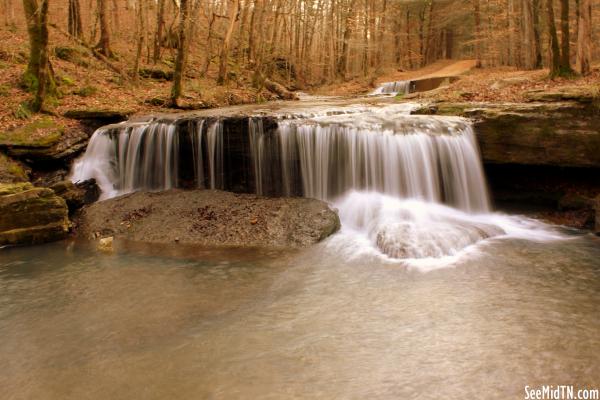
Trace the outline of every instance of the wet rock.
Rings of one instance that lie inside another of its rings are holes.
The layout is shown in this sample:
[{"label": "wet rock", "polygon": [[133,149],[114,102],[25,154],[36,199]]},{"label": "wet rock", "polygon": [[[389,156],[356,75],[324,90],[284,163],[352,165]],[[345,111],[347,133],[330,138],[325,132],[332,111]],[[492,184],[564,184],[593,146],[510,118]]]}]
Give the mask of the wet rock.
[{"label": "wet rock", "polygon": [[100,195],[100,190],[93,178],[85,181],[74,183],[68,180],[61,181],[54,184],[50,187],[56,194],[64,199],[68,206],[70,214],[71,214],[85,205],[91,204],[97,201]]},{"label": "wet rock", "polygon": [[70,226],[67,206],[64,200],[55,194],[51,189],[34,187],[31,183],[18,183],[16,184],[0,184],[0,245],[35,244],[63,239],[68,233]]},{"label": "wet rock", "polygon": [[228,246],[282,248],[301,248],[317,243],[337,231],[340,227],[339,216],[322,201],[302,198],[267,198],[244,194],[205,190],[182,191],[173,190],[159,193],[135,193],[99,202],[83,208],[78,220],[78,235],[90,239],[97,239],[99,231],[102,236],[113,236],[115,240],[124,239],[140,243],[173,243],[211,246]]},{"label": "wet rock", "polygon": [[592,209],[594,208],[594,200],[584,196],[576,194],[566,194],[559,199],[558,203],[558,207],[559,211],[577,210]]},{"label": "wet rock", "polygon": [[74,128],[69,128],[59,124],[50,119],[42,119],[24,125],[16,129],[6,132],[0,133],[0,149],[3,149],[9,156],[23,160],[31,164],[40,163],[65,163],[74,157],[86,147],[88,139],[87,133],[80,129]]}]

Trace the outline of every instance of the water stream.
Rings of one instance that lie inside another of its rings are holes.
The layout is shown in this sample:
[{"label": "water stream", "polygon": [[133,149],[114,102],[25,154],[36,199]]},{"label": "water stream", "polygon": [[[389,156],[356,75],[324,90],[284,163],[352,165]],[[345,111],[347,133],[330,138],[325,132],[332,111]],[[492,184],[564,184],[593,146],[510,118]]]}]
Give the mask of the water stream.
[{"label": "water stream", "polygon": [[63,243],[27,248],[2,249],[0,262],[0,354],[3,361],[0,398],[153,399],[194,398],[219,399],[351,399],[407,399],[524,398],[524,386],[571,384],[579,388],[600,387],[600,238],[550,225],[521,216],[497,213],[491,208],[474,134],[469,121],[458,118],[410,117],[410,105],[356,105],[289,109],[232,120],[199,115],[167,116],[104,127],[95,133],[85,154],[73,168],[72,180],[96,178],[106,198],[137,190],[162,190],[176,187],[230,189],[268,195],[310,196],[328,201],[340,214],[343,230],[316,246],[302,251],[241,250],[123,244],[115,254],[100,254],[82,243]]}]

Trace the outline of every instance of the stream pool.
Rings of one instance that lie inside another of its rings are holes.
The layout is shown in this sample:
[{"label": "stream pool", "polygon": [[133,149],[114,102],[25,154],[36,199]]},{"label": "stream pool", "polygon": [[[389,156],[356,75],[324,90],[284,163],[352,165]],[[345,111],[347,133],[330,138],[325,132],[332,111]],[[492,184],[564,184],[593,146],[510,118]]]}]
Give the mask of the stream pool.
[{"label": "stream pool", "polygon": [[363,254],[347,258],[338,246],[344,232],[311,249],[293,252],[227,251],[190,251],[184,248],[143,248],[106,255],[80,244],[66,242],[27,248],[0,249],[0,398],[5,399],[335,399],[492,399],[525,398],[524,386],[566,384],[581,388],[600,388],[600,237],[563,231],[563,239],[539,242],[507,237],[488,240],[455,260],[450,267],[428,270]]}]

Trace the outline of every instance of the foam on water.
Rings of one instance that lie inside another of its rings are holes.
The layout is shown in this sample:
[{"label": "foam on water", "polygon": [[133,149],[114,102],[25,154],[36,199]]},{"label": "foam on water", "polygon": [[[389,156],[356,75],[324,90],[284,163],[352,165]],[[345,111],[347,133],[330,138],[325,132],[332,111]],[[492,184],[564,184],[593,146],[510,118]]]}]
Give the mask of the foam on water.
[{"label": "foam on water", "polygon": [[348,259],[364,257],[372,257],[392,263],[400,263],[425,271],[450,266],[463,257],[476,257],[488,243],[494,240],[511,239],[521,239],[542,242],[567,239],[566,237],[551,226],[529,218],[487,212],[471,213],[447,206],[418,199],[402,199],[375,192],[364,192],[352,191],[334,202],[334,206],[338,209],[342,225],[341,233],[328,240],[327,245],[337,253]]}]

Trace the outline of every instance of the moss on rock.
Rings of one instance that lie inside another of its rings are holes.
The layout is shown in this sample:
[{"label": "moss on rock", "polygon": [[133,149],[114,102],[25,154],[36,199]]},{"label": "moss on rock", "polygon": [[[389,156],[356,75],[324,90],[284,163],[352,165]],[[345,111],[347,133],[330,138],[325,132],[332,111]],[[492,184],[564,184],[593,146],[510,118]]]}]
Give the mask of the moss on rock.
[{"label": "moss on rock", "polygon": [[31,122],[13,130],[0,133],[0,146],[16,146],[39,147],[49,147],[57,143],[62,137],[65,130],[64,126],[58,124],[50,119],[46,118]]},{"label": "moss on rock", "polygon": [[0,183],[9,183],[24,182],[28,180],[28,172],[25,166],[18,162],[1,153],[0,154]]}]

